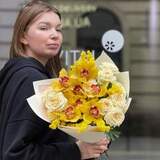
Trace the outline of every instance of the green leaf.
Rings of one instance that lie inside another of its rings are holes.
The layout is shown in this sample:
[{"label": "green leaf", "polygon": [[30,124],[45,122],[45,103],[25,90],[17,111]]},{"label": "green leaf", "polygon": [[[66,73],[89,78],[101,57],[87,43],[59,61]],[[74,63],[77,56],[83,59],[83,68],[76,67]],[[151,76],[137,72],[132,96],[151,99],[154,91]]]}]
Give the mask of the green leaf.
[{"label": "green leaf", "polygon": [[113,141],[119,138],[121,132],[116,128],[113,129],[108,132],[106,132],[106,136],[109,140]]},{"label": "green leaf", "polygon": [[107,87],[107,89],[113,88],[112,87],[112,83],[110,81]]}]

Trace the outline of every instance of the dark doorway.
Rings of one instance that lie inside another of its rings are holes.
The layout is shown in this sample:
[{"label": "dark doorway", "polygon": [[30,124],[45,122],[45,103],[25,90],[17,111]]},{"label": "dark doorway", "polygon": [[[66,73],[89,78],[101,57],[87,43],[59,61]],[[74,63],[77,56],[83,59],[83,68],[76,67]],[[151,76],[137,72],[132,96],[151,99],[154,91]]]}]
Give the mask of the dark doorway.
[{"label": "dark doorway", "polygon": [[[77,31],[77,47],[80,48],[87,50],[94,50],[95,52],[95,57],[98,57],[101,52],[102,52],[103,48],[101,44],[101,39],[103,34],[107,31],[113,29],[117,30],[121,32],[122,32],[122,28],[119,20],[117,16],[111,11],[107,9],[101,8],[96,8],[98,9],[94,12],[89,12],[82,15],[82,17],[86,17],[87,16],[92,26],[80,28]],[[107,53],[113,60],[121,71],[122,67],[122,51],[117,52],[119,53]]]}]

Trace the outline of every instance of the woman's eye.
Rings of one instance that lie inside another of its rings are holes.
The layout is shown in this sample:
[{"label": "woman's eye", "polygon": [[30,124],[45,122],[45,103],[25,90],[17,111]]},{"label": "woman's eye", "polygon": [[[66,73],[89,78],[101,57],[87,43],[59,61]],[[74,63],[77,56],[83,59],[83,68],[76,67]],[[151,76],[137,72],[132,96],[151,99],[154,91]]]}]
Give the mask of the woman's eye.
[{"label": "woman's eye", "polygon": [[62,32],[62,29],[56,29],[57,32]]},{"label": "woman's eye", "polygon": [[44,26],[39,28],[41,29],[39,30],[48,30],[48,27]]}]

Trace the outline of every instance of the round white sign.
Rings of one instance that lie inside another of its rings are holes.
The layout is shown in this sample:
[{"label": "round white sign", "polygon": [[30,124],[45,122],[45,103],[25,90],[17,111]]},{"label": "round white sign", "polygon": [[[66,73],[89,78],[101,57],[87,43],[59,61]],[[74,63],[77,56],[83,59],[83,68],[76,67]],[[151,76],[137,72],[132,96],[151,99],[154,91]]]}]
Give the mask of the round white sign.
[{"label": "round white sign", "polygon": [[124,44],[124,38],[123,36],[119,31],[115,30],[110,30],[108,31],[107,31],[103,34],[102,39],[102,45],[105,50],[109,52],[114,53],[119,51],[123,48]]}]

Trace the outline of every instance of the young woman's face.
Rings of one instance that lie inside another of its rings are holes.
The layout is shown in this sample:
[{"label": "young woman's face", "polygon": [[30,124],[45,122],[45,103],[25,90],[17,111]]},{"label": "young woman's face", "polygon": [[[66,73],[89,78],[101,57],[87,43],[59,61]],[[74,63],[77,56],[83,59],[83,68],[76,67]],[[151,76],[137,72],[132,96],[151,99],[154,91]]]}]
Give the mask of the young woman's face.
[{"label": "young woman's face", "polygon": [[61,22],[60,18],[59,17],[56,13],[52,12],[46,12],[39,16],[30,26],[26,32],[24,36],[21,41],[25,46],[25,55],[34,57],[45,63],[47,62],[49,58],[51,58],[56,55],[59,51],[62,43]]}]

